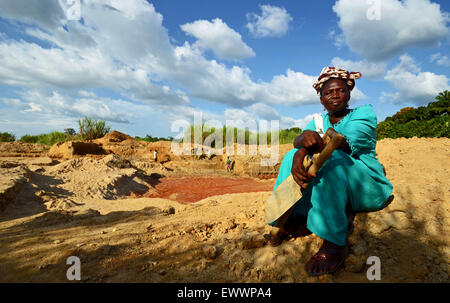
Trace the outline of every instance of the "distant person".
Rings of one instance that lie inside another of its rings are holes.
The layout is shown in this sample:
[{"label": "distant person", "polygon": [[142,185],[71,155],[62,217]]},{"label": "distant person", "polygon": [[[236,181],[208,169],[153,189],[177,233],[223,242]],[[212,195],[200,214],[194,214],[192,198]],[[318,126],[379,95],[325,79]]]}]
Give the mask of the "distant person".
[{"label": "distant person", "polygon": [[211,159],[212,156],[211,151],[212,150],[208,149],[206,155],[207,153],[207,158],[210,159]]},{"label": "distant person", "polygon": [[227,172],[231,172],[231,160],[229,156],[227,158],[227,163],[226,161],[227,165],[226,163]]},{"label": "distant person", "polygon": [[156,149],[153,154],[154,160],[156,162],[157,162],[157,158],[158,152]]},{"label": "distant person", "polygon": [[[326,130],[331,127],[346,138],[314,176],[305,171],[303,161],[305,157],[320,152],[324,147],[324,142],[317,129],[314,119],[308,124],[302,134],[294,140],[294,148],[284,156],[275,185],[274,190],[292,174],[293,178],[304,190],[301,199],[284,215],[287,219],[277,220],[268,224],[280,228],[276,234],[265,235],[268,244],[275,246],[291,236],[300,236],[312,233],[324,240],[319,250],[305,265],[306,272],[312,276],[334,273],[342,264],[351,251],[347,239],[352,230],[354,214],[358,212],[368,212],[380,210],[391,202],[392,185],[383,172],[383,167],[375,156],[377,117],[371,105],[364,105],[351,109],[349,108],[350,94],[355,84],[355,79],[361,78],[361,74],[333,67],[325,67],[314,86],[326,113],[322,114],[322,129]],[[302,233],[296,234],[299,229]]]}]

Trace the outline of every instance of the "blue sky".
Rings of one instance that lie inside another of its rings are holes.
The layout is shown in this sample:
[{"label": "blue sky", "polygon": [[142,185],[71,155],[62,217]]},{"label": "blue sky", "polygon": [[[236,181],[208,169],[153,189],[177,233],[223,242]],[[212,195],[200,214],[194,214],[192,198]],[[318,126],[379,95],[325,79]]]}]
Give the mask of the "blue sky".
[{"label": "blue sky", "polygon": [[171,132],[171,128],[176,121],[194,122],[194,113],[202,114],[202,122],[215,121],[224,125],[228,121],[243,121],[278,120],[282,128],[303,127],[312,119],[311,115],[323,111],[319,99],[311,85],[325,66],[335,66],[363,73],[352,94],[351,107],[373,103],[379,121],[395,113],[402,107],[426,105],[439,92],[450,88],[449,1],[410,0],[262,1],[160,0],[156,1],[134,0],[81,0],[78,6],[70,6],[66,0],[0,0],[0,132],[9,131],[20,137],[25,134],[39,134],[71,127],[77,130],[77,120],[85,116],[106,120],[112,128],[134,136],[176,136],[180,131]]}]

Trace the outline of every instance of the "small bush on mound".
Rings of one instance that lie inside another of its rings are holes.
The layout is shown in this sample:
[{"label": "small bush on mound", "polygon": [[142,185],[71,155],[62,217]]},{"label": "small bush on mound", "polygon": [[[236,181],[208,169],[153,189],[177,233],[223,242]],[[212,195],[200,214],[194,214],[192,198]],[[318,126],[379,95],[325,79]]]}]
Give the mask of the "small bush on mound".
[{"label": "small bush on mound", "polygon": [[97,120],[92,118],[88,118],[86,117],[81,120],[78,120],[79,127],[80,129],[80,133],[81,137],[85,140],[91,140],[103,137],[105,135],[110,131],[110,127],[106,125],[105,121],[103,120]]},{"label": "small bush on mound", "polygon": [[3,132],[1,133],[0,134],[0,142],[14,142],[16,139],[14,135],[7,132]]}]

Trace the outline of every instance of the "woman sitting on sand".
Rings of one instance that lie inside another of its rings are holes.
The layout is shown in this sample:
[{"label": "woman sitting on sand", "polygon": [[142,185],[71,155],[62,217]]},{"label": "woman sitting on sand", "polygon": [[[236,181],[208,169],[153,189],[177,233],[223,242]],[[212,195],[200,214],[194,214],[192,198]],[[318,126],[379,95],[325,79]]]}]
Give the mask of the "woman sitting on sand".
[{"label": "woman sitting on sand", "polygon": [[310,122],[300,136],[294,140],[294,149],[286,154],[281,164],[274,190],[292,173],[294,180],[304,189],[302,197],[292,210],[284,215],[287,219],[277,219],[286,223],[274,221],[269,225],[281,227],[275,235],[265,235],[268,244],[275,246],[291,236],[301,236],[313,233],[324,240],[320,249],[305,265],[306,273],[315,276],[335,272],[343,262],[350,252],[347,239],[355,213],[379,210],[387,205],[387,201],[392,192],[393,186],[386,178],[382,166],[377,159],[375,151],[377,119],[371,105],[364,105],[349,110],[350,93],[355,84],[354,79],[359,79],[362,75],[333,67],[325,67],[314,86],[327,113],[322,115],[323,131],[331,127],[344,136],[345,140],[332,154],[315,176],[306,173],[303,164],[304,157],[321,151],[325,144],[317,131],[314,119]]}]

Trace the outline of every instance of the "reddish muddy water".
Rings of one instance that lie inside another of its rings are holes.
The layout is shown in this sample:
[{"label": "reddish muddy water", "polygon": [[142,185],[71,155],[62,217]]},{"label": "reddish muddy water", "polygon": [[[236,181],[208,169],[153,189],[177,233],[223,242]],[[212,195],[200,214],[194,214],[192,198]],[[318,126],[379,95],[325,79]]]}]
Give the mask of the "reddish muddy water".
[{"label": "reddish muddy water", "polygon": [[173,178],[160,178],[151,190],[141,196],[143,197],[160,198],[164,198],[178,201],[179,202],[185,204],[196,202],[208,197],[216,195],[221,195],[235,193],[260,192],[267,191],[272,191],[275,181],[273,178],[273,182],[267,181],[260,181],[250,178],[235,178],[213,177],[187,177],[185,178],[175,177]]}]

